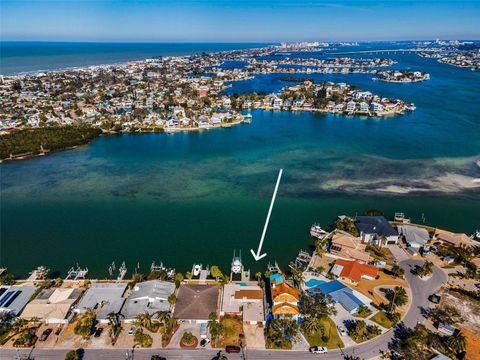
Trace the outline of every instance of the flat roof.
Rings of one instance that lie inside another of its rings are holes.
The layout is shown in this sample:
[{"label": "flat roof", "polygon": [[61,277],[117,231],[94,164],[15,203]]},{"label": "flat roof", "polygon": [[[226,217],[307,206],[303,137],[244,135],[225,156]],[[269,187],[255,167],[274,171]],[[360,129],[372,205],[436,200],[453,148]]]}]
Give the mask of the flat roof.
[{"label": "flat roof", "polygon": [[221,311],[227,313],[235,313],[241,311],[241,307],[246,304],[253,303],[258,303],[262,304],[261,308],[263,313],[263,290],[257,285],[248,285],[241,283],[233,283],[231,284],[226,284],[224,287],[222,300]]},{"label": "flat roof", "polygon": [[80,312],[84,312],[88,309],[95,310],[97,319],[105,319],[109,313],[113,312],[115,313],[119,313],[125,301],[123,295],[127,287],[127,283],[93,283],[89,289],[85,293],[76,308]]}]

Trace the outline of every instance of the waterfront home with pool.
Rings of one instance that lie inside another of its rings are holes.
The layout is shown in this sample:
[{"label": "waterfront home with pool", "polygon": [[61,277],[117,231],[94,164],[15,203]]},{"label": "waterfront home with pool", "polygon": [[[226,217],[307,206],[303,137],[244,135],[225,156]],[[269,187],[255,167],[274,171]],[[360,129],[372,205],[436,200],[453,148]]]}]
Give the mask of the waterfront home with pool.
[{"label": "waterfront home with pool", "polygon": [[220,311],[220,315],[242,315],[244,324],[252,324],[265,323],[264,312],[264,294],[262,288],[255,283],[235,282],[224,285]]},{"label": "waterfront home with pool", "polygon": [[367,306],[371,303],[370,299],[337,280],[333,280],[333,281],[326,283],[310,288],[308,291],[313,295],[320,292],[326,295],[330,295],[333,301],[339,304],[346,310],[351,314],[356,313],[361,305]]}]

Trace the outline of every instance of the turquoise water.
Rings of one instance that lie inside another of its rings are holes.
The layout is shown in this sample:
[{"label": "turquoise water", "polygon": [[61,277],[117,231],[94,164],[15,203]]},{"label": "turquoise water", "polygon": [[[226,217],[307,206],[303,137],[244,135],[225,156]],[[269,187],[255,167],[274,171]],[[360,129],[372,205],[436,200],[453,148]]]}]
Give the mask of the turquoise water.
[{"label": "turquoise water", "polygon": [[325,283],[325,281],[316,279],[311,279],[306,282],[305,283],[306,286],[310,288],[310,287],[314,287]]},{"label": "turquoise water", "polygon": [[[371,81],[371,75],[315,75],[316,80],[345,81],[384,96],[400,97],[417,105],[417,112],[403,116],[381,119],[298,113],[254,111],[252,124],[193,133],[132,135],[101,137],[88,146],[43,157],[0,165],[1,205],[1,264],[21,276],[38,265],[45,264],[63,275],[75,263],[89,267],[92,275],[103,277],[112,261],[126,261],[130,271],[138,264],[146,272],[153,260],[184,271],[189,270],[194,262],[220,265],[226,273],[229,269],[233,250],[242,250],[244,263],[254,271],[264,270],[267,262],[276,260],[284,267],[302,247],[306,249],[312,242],[307,231],[315,221],[326,227],[339,214],[356,214],[370,208],[380,208],[390,217],[397,211],[403,211],[416,222],[425,216],[427,223],[457,231],[469,232],[480,227],[479,167],[476,163],[480,158],[480,104],[477,100],[480,81],[480,73],[439,64],[434,60],[403,54],[392,56],[399,60],[398,68],[420,69],[431,73],[432,81],[416,84],[393,84]],[[285,169],[264,246],[268,256],[256,264],[248,251],[257,247],[279,168]],[[280,81],[281,75],[268,75],[237,83],[228,92],[257,91],[276,91],[287,84]]]}]

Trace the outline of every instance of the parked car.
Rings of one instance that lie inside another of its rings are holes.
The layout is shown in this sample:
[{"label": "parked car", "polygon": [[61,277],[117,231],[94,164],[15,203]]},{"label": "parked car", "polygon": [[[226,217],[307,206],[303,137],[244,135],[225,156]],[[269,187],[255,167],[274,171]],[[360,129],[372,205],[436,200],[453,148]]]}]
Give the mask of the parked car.
[{"label": "parked car", "polygon": [[94,337],[100,337],[103,331],[103,328],[97,328],[94,333]]},{"label": "parked car", "polygon": [[228,353],[239,353],[241,350],[239,346],[229,345],[227,347],[226,345],[225,351]]},{"label": "parked car", "polygon": [[205,346],[210,343],[210,339],[206,338],[204,340],[203,338],[200,342],[200,346],[202,347],[206,347]]},{"label": "parked car", "polygon": [[342,325],[338,325],[340,326],[337,326],[338,331],[341,336],[346,336],[348,332],[347,333],[347,329]]},{"label": "parked car", "polygon": [[131,327],[128,332],[128,335],[133,336],[135,334],[136,328],[137,327]]},{"label": "parked car", "polygon": [[61,332],[63,328],[63,325],[59,325],[56,330],[55,332],[55,336],[56,335],[58,336]]},{"label": "parked car", "polygon": [[309,350],[311,353],[318,354],[323,354],[327,353],[327,348],[322,346],[312,346],[314,347],[310,347]]},{"label": "parked car", "polygon": [[47,328],[47,329],[43,331],[42,335],[40,336],[39,341],[46,341],[48,337],[52,332],[53,330],[51,328]]}]

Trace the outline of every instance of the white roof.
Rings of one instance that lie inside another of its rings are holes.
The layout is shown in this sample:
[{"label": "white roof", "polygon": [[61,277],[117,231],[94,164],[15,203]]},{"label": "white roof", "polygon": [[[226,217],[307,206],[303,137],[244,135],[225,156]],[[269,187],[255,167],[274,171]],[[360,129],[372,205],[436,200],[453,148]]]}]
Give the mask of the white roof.
[{"label": "white roof", "polygon": [[126,299],[122,297],[127,287],[127,283],[93,283],[89,289],[85,293],[76,308],[77,312],[84,312],[88,309],[95,309],[97,319],[105,319],[109,313],[113,312],[115,313],[119,313]]}]

